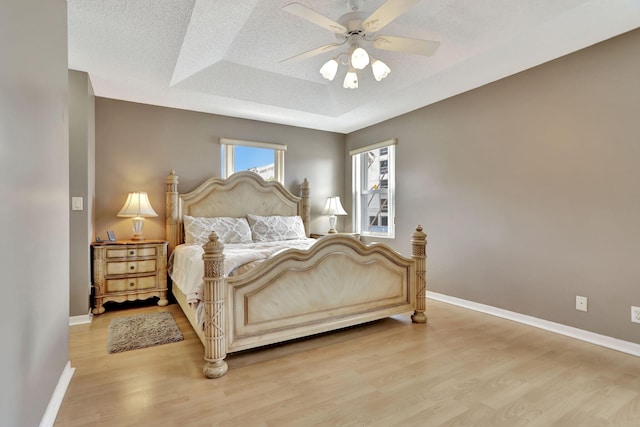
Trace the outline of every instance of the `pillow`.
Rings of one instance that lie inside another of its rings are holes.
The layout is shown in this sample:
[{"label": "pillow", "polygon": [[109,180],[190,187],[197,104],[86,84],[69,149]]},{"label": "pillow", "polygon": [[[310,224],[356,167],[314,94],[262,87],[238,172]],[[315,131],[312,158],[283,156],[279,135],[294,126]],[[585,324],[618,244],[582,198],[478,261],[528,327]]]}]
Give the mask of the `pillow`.
[{"label": "pillow", "polygon": [[253,241],[276,241],[307,238],[301,216],[261,216],[248,214],[247,217],[252,233]]},{"label": "pillow", "polygon": [[251,231],[246,218],[218,217],[194,217],[185,215],[183,218],[186,244],[197,244],[202,245],[207,242],[211,231],[215,231],[223,243],[252,243]]}]

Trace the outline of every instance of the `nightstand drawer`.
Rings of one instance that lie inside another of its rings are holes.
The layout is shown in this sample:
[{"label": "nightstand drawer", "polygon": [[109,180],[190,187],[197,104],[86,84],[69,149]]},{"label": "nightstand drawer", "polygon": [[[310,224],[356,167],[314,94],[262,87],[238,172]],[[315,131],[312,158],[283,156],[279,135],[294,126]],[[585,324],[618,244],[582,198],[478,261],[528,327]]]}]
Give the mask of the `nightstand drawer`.
[{"label": "nightstand drawer", "polygon": [[137,277],[118,279],[106,279],[106,292],[125,292],[135,290],[147,289],[154,288],[157,283],[155,274],[154,276],[149,276]]},{"label": "nightstand drawer", "polygon": [[152,273],[157,271],[157,263],[155,259],[150,260],[134,261],[110,262],[106,263],[106,275],[118,275],[142,273]]},{"label": "nightstand drawer", "polygon": [[127,248],[107,248],[106,253],[106,259],[122,258],[133,257],[156,257],[158,253],[157,251],[157,247],[131,247]]}]

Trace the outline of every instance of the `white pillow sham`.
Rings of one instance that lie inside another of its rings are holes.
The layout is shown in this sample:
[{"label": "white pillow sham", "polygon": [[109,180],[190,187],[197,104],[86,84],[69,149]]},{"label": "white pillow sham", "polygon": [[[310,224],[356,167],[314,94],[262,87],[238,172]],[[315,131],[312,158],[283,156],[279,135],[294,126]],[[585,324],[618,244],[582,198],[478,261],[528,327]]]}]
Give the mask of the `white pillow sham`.
[{"label": "white pillow sham", "polygon": [[258,241],[266,242],[297,239],[305,239],[306,235],[303,222],[301,216],[260,216],[251,214],[247,214],[247,218],[251,229],[253,240]]},{"label": "white pillow sham", "polygon": [[183,220],[185,235],[185,243],[202,245],[207,242],[211,231],[215,231],[223,243],[252,243],[252,233],[246,218],[218,217],[195,217],[184,215]]}]

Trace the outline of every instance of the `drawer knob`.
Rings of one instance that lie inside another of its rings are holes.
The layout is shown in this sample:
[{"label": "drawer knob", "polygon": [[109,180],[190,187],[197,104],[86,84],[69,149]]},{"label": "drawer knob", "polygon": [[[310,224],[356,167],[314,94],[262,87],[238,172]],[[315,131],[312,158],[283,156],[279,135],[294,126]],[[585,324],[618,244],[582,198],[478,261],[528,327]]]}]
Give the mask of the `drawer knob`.
[{"label": "drawer knob", "polygon": [[131,265],[130,268],[130,270],[134,270],[135,268],[135,266]]},{"label": "drawer knob", "polygon": [[130,286],[132,287],[136,284],[134,282],[130,282],[129,285]]},{"label": "drawer knob", "polygon": [[132,249],[129,253],[130,255],[134,255],[135,253]]}]

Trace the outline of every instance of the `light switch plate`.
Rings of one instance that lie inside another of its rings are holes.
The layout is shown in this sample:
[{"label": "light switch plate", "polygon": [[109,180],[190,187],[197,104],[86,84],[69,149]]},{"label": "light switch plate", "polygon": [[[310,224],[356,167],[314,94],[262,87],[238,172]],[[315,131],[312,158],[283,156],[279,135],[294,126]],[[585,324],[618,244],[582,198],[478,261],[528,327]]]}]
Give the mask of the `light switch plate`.
[{"label": "light switch plate", "polygon": [[72,210],[75,211],[82,211],[83,209],[83,198],[81,197],[72,197]]}]

